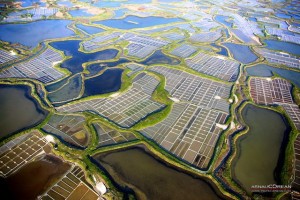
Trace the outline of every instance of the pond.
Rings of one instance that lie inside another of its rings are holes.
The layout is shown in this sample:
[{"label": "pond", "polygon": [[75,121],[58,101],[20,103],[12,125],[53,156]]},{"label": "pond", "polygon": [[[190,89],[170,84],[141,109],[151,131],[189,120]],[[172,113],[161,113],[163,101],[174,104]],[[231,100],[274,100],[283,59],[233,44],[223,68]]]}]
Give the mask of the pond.
[{"label": "pond", "polygon": [[22,5],[20,6],[25,7],[34,6],[32,5],[37,4],[41,6],[45,6],[47,4],[44,2],[39,1],[41,0],[20,0],[20,1]]},{"label": "pond", "polygon": [[232,165],[232,175],[235,181],[236,181],[249,193],[251,193],[251,185],[261,185],[276,184],[277,182],[274,176],[276,167],[278,163],[282,145],[285,133],[288,128],[280,114],[270,110],[257,107],[248,103],[242,111],[242,116],[246,124],[249,126],[250,130],[244,135],[239,138],[237,142],[237,155],[234,159]]},{"label": "pond", "polygon": [[45,88],[48,92],[52,92],[59,89],[60,88],[67,83],[70,77],[67,77],[63,79],[53,83],[51,83],[45,86]]},{"label": "pond", "polygon": [[211,43],[210,45],[218,49],[218,52],[215,52],[220,55],[227,56],[228,58],[229,55],[227,49],[225,47],[218,45],[214,43]]},{"label": "pond", "polygon": [[132,16],[128,16],[122,19],[111,19],[107,20],[99,21],[94,22],[94,23],[104,25],[109,27],[129,30],[127,29],[143,28],[148,27],[165,24],[176,22],[180,22],[184,20],[180,19],[181,18],[169,18],[150,16],[152,17],[140,17],[134,16],[130,15]]},{"label": "pond", "polygon": [[292,16],[291,17],[297,20],[300,20],[300,16],[298,12],[296,13],[298,14],[290,13],[288,13]]},{"label": "pond", "polygon": [[266,48],[279,51],[284,51],[295,55],[300,56],[300,45],[293,43],[286,42],[274,40],[265,40],[263,41],[266,45]]},{"label": "pond", "polygon": [[227,38],[231,37],[230,36],[228,29],[226,29],[226,28],[221,30],[225,33],[226,37]]},{"label": "pond", "polygon": [[87,9],[75,9],[77,10],[73,10],[69,11],[69,14],[73,17],[90,17],[95,15],[90,13],[89,13]]},{"label": "pond", "polygon": [[89,65],[88,65],[86,69],[90,72],[89,73],[87,76],[93,76],[100,72],[102,70],[106,67],[115,67],[121,64],[132,62],[129,60],[124,58],[120,58],[119,60],[112,62],[105,62],[97,63]]},{"label": "pond", "polygon": [[284,13],[275,13],[275,16],[283,19],[291,19],[291,16]]},{"label": "pond", "polygon": [[85,80],[85,89],[83,97],[91,96],[94,95],[98,95],[117,91],[120,89],[122,81],[122,77],[123,69],[115,68],[117,69],[108,69],[102,74],[96,77],[90,78]]},{"label": "pond", "polygon": [[115,19],[123,17],[126,13],[126,12],[130,11],[127,9],[117,9],[119,10],[115,10],[114,13],[114,17]]},{"label": "pond", "polygon": [[76,27],[80,29],[89,34],[95,34],[103,32],[104,30],[100,28],[91,26],[87,26],[82,24],[77,24]]},{"label": "pond", "polygon": [[165,55],[161,50],[157,50],[157,51],[153,53],[150,57],[145,60],[141,62],[140,63],[140,64],[147,65],[161,64],[178,65],[180,62],[180,60],[176,58]]},{"label": "pond", "polygon": [[63,6],[69,8],[73,7],[75,5],[73,3],[67,0],[61,0],[63,1],[59,1],[56,3],[60,6]]},{"label": "pond", "polygon": [[253,22],[257,22],[257,19],[254,17],[249,17],[248,19]]},{"label": "pond", "polygon": [[65,61],[61,64],[61,67],[64,68],[68,69],[71,73],[76,74],[74,73],[82,72],[83,69],[82,64],[88,62],[99,60],[108,60],[112,59],[116,57],[118,53],[118,50],[114,49],[108,49],[101,51],[93,53],[84,53],[79,51],[79,43],[82,41],[76,40],[67,40],[69,41],[64,41],[54,42],[50,43],[51,46],[59,50],[64,51],[65,55],[67,56],[71,56],[73,57]]},{"label": "pond", "polygon": [[250,44],[254,43],[256,42],[242,32],[240,29],[231,29],[232,33],[233,33],[241,40],[245,43]]},{"label": "pond", "polygon": [[4,85],[0,84],[0,108],[1,112],[0,119],[0,140],[11,135],[12,134],[17,132],[37,125],[43,121],[48,113],[49,112],[41,108],[36,99],[31,96],[31,89],[29,86],[19,85],[14,86],[10,85]]},{"label": "pond", "polygon": [[298,87],[300,88],[300,72],[293,71],[285,69],[273,67],[267,65],[261,64],[246,68],[247,73],[251,76],[267,77],[271,77],[276,74],[277,74],[281,77],[290,81]]},{"label": "pond", "polygon": [[8,178],[4,179],[0,177],[0,188],[1,198],[6,199],[38,199],[38,196],[42,194],[70,169],[71,166],[63,161],[57,157],[50,155],[45,155],[42,159],[31,162],[27,164],[18,171],[10,176]]},{"label": "pond", "polygon": [[73,21],[67,20],[43,20],[29,23],[21,24],[4,24],[0,25],[0,40],[6,41],[12,43],[19,43],[26,46],[31,47],[35,47],[41,42],[47,39],[51,39],[58,38],[73,36],[74,32],[66,27]]},{"label": "pond", "polygon": [[223,45],[227,47],[231,52],[233,55],[234,59],[245,64],[247,64],[256,61],[258,58],[250,49],[248,46],[232,43],[223,43]]},{"label": "pond", "polygon": [[233,23],[230,22],[230,18],[226,16],[219,15],[218,14],[215,18],[216,21],[222,24],[223,24],[228,27],[232,27]]},{"label": "pond", "polygon": [[113,178],[113,179],[117,181],[119,185],[126,185],[134,190],[138,199],[161,200],[174,199],[178,200],[211,199],[221,199],[216,193],[215,186],[207,180],[201,178],[197,178],[182,172],[178,171],[167,165],[157,158],[155,158],[141,148],[130,148],[132,149],[120,150],[122,151],[101,154],[95,155],[93,158],[105,168]]},{"label": "pond", "polygon": [[[48,99],[52,102],[56,103],[61,102],[66,102],[75,99],[79,98],[83,86],[82,85],[82,78],[80,74],[77,74],[72,77],[68,78],[67,82],[63,85],[54,91],[48,93]],[[60,85],[60,81],[56,84]]]}]

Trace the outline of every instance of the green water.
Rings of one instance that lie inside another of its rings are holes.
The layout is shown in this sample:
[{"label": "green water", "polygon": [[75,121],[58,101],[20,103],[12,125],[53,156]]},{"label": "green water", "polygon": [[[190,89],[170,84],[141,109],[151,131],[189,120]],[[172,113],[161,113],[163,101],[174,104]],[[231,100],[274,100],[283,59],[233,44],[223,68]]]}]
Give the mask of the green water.
[{"label": "green water", "polygon": [[200,199],[198,200],[220,199],[214,190],[212,185],[202,179],[193,177],[184,173],[178,171],[164,164],[150,155],[140,148],[129,149],[95,156],[94,158],[104,167],[118,184],[128,186],[133,189],[137,195],[138,199],[169,200],[169,199],[184,200],[189,200]]},{"label": "green water", "polygon": [[48,113],[47,111],[43,110],[36,100],[30,96],[31,91],[30,88],[31,87],[18,85],[19,86],[1,85],[0,86],[0,139],[8,136],[14,133],[34,126],[38,124],[43,121]]},{"label": "green water", "polygon": [[242,111],[242,116],[245,122],[250,128],[249,132],[239,138],[237,142],[237,149],[238,153],[234,160],[232,167],[232,172],[233,178],[250,194],[252,185],[262,185],[275,184],[276,182],[274,174],[279,158],[280,150],[287,127],[281,115],[273,111],[261,108],[248,104]]}]

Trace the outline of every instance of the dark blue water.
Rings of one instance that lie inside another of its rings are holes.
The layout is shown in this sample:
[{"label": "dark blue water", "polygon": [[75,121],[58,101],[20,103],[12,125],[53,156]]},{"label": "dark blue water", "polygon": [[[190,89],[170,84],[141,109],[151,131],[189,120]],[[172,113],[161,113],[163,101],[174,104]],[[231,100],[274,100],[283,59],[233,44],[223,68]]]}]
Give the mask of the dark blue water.
[{"label": "dark blue water", "polygon": [[300,15],[295,14],[293,13],[289,13],[294,19],[299,20],[300,20]]},{"label": "dark blue water", "polygon": [[93,76],[95,75],[105,68],[104,66],[100,66],[100,64],[98,63],[96,64],[92,64],[90,65],[86,68],[89,72],[90,73],[85,76],[87,77]]},{"label": "dark blue water", "polygon": [[105,25],[106,26],[120,29],[124,29],[128,30],[129,29],[142,28],[154,26],[159,25],[166,24],[174,22],[178,22],[183,21],[182,19],[178,18],[170,18],[156,17],[150,16],[152,17],[142,17],[132,16],[128,16],[122,19],[112,19],[100,21],[93,22],[99,24]]},{"label": "dark blue water", "polygon": [[296,26],[300,27],[300,23],[292,22],[291,24],[294,26]]},{"label": "dark blue water", "polygon": [[86,69],[91,73],[87,76],[91,76],[95,75],[106,67],[114,67],[119,65],[122,64],[131,62],[130,60],[123,58],[122,58],[117,61],[113,62],[104,62],[92,64],[87,66],[87,68]]},{"label": "dark blue water", "polygon": [[230,37],[228,30],[229,29],[224,29],[222,30],[225,34],[227,39],[228,38]]},{"label": "dark blue water", "polygon": [[103,74],[93,78],[87,79],[85,81],[85,91],[83,97],[84,97],[103,94],[117,91],[120,89],[122,81],[121,82],[122,77],[123,69],[115,68],[117,69],[107,69]]},{"label": "dark blue water", "polygon": [[257,22],[257,19],[254,17],[249,17],[248,19],[253,22]]},{"label": "dark blue water", "polygon": [[0,25],[0,40],[2,40],[13,43],[19,43],[26,46],[31,47],[35,47],[39,43],[47,39],[66,37],[74,35],[74,32],[66,27],[73,21],[67,20],[43,20],[24,24],[6,24]]},{"label": "dark blue water", "polygon": [[236,44],[234,43],[223,43],[223,45],[227,47],[231,52],[236,60],[245,64],[246,64],[256,61],[258,57],[252,52],[248,46]]},{"label": "dark blue water", "polygon": [[71,73],[76,74],[74,73],[82,72],[83,70],[82,64],[88,62],[99,60],[107,60],[112,59],[116,57],[118,53],[118,50],[114,49],[108,49],[101,51],[93,53],[85,53],[78,51],[79,47],[79,43],[82,41],[75,40],[71,40],[69,41],[62,41],[50,43],[51,46],[59,50],[64,51],[65,55],[69,56],[73,56],[72,57],[61,64],[61,67],[64,68],[68,69]]},{"label": "dark blue water", "polygon": [[225,20],[229,20],[229,17],[220,15],[217,15],[215,18],[216,21],[223,24],[228,27],[232,27],[233,23],[231,23]]},{"label": "dark blue water", "polygon": [[283,78],[284,78],[290,81],[298,87],[300,87],[300,72],[297,72],[289,70],[278,68],[277,68],[262,64],[261,64],[248,68],[246,68],[247,73],[251,76],[266,77],[270,77],[274,75],[275,74],[277,74]]},{"label": "dark blue water", "polygon": [[77,24],[76,27],[80,29],[89,34],[95,34],[105,31],[104,29],[103,31],[103,29],[91,26],[87,26],[82,24]]},{"label": "dark blue water", "polygon": [[264,43],[266,43],[266,47],[269,49],[281,51],[283,51],[300,56],[300,45],[299,45],[292,43],[280,41],[274,40],[264,40]]},{"label": "dark blue water", "polygon": [[291,19],[291,16],[284,13],[277,13],[274,15],[280,18],[287,19]]},{"label": "dark blue water", "polygon": [[180,63],[180,60],[166,55],[161,52],[161,50],[157,50],[159,51],[154,52],[150,57],[145,60],[141,62],[140,63],[140,64],[147,65],[161,64],[165,64],[176,65]]},{"label": "dark blue water", "polygon": [[229,54],[226,48],[215,44],[216,43],[211,43],[210,45],[220,50],[216,53],[220,55],[227,56],[228,58]]}]

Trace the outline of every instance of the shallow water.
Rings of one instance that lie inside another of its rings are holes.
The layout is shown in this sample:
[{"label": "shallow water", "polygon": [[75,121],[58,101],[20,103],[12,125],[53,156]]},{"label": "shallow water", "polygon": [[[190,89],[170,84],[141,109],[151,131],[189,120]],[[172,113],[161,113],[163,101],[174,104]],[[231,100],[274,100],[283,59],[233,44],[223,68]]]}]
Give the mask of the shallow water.
[{"label": "shallow water", "polygon": [[232,175],[235,180],[240,183],[245,190],[250,193],[252,185],[260,185],[277,184],[274,176],[274,172],[277,165],[284,136],[287,126],[283,120],[282,116],[280,114],[273,111],[261,108],[248,104],[242,111],[242,116],[245,122],[250,128],[249,132],[239,138],[237,142],[237,155],[234,159],[232,166]]},{"label": "shallow water", "polygon": [[229,22],[229,17],[220,15],[217,15],[215,18],[216,21],[223,24],[228,27],[232,27],[233,23]]},{"label": "shallow water", "polygon": [[82,24],[77,24],[76,27],[80,29],[89,34],[95,34],[100,33],[104,31],[103,29],[91,26],[87,26]]},{"label": "shallow water", "polygon": [[[182,172],[180,172],[162,163],[140,148],[135,148],[131,149],[123,150],[116,152],[93,156],[97,161],[101,163],[114,179],[118,181],[119,184],[123,183],[126,185],[132,185],[136,187],[135,192],[139,191],[145,195],[149,200],[158,199],[162,200],[167,199],[185,200],[204,199],[208,200],[211,199],[220,199],[215,192],[210,184],[202,179],[193,177]],[[141,199],[142,194],[138,195],[138,199]]]},{"label": "shallow water", "polygon": [[252,52],[248,46],[236,44],[234,43],[223,43],[223,45],[227,47],[231,52],[233,55],[234,59],[245,64],[246,64],[256,61],[258,57]]},{"label": "shallow water", "polygon": [[174,18],[154,17],[155,16],[147,17],[142,17],[132,16],[128,16],[122,19],[112,19],[100,21],[93,22],[97,24],[101,24],[109,27],[129,30],[127,29],[142,28],[149,27],[159,25],[166,24],[174,22],[178,22],[183,21],[179,18]]},{"label": "shallow water", "polygon": [[38,21],[24,24],[4,24],[0,25],[0,40],[2,40],[13,43],[19,43],[26,46],[31,47],[35,47],[39,43],[47,39],[59,38],[66,37],[74,35],[73,31],[66,27],[73,21],[67,20],[42,20]]},{"label": "shallow water", "polygon": [[279,51],[283,51],[300,56],[300,45],[299,45],[292,43],[280,41],[274,40],[264,40],[264,43],[266,43],[266,48]]},{"label": "shallow water", "polygon": [[145,60],[139,63],[145,65],[164,64],[175,65],[176,65],[180,63],[180,60],[176,58],[165,55],[161,50],[157,50],[157,51],[153,53],[150,57]]},{"label": "shallow water", "polygon": [[31,92],[31,87],[18,85],[19,86],[0,85],[0,128],[0,139],[14,133],[34,126],[38,124],[43,121],[48,113],[48,111],[42,109],[38,102],[34,98],[30,96]]},{"label": "shallow water", "polygon": [[90,13],[85,9],[75,9],[77,10],[73,10],[69,11],[69,14],[73,17],[90,17],[95,15]]},{"label": "shallow water", "polygon": [[267,65],[261,64],[250,67],[245,69],[250,76],[269,77],[270,77],[276,74],[283,78],[288,80],[300,88],[300,72],[291,71],[291,70],[284,69],[273,67]]},{"label": "shallow water", "polygon": [[219,45],[214,44],[216,43],[211,43],[210,45],[218,49],[220,51],[216,52],[216,53],[220,55],[227,56],[228,57],[229,56],[228,52],[226,48]]}]

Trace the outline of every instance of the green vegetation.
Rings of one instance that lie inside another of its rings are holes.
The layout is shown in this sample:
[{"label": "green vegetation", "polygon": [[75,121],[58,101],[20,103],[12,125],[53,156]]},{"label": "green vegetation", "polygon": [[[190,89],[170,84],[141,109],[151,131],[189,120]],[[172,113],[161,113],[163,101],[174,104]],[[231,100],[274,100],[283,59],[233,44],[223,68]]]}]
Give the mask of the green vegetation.
[{"label": "green vegetation", "polygon": [[[249,48],[260,58],[256,61],[247,66],[241,65],[238,83],[230,83],[211,76],[200,73],[186,66],[185,60],[174,56],[168,53],[180,45],[178,40],[171,43],[161,48],[162,52],[181,61],[179,65],[174,66],[165,64],[145,66],[145,70],[136,73],[129,78],[127,74],[131,71],[121,64],[113,68],[125,69],[122,75],[122,85],[118,93],[125,93],[132,85],[133,79],[141,73],[147,73],[160,81],[152,96],[154,101],[164,104],[166,106],[161,110],[151,114],[147,117],[128,129],[119,127],[112,122],[93,113],[86,111],[80,114],[73,115],[83,115],[86,119],[86,123],[85,127],[90,134],[90,139],[88,147],[84,150],[75,149],[65,145],[56,138],[57,148],[53,149],[53,153],[60,156],[65,160],[77,164],[82,167],[89,182],[94,185],[93,175],[105,182],[109,189],[109,193],[104,197],[108,199],[122,199],[123,195],[113,184],[109,177],[98,167],[91,161],[90,156],[100,153],[115,151],[139,145],[149,149],[150,153],[158,157],[170,165],[196,177],[208,179],[215,183],[220,191],[225,195],[233,199],[238,199],[237,197],[229,193],[223,184],[246,198],[248,194],[245,191],[239,184],[232,180],[231,167],[233,159],[237,156],[237,140],[249,131],[249,127],[245,123],[241,116],[241,112],[247,104],[254,104],[251,98],[249,82],[250,78],[246,76],[245,68],[260,64],[269,64],[262,56],[257,54],[252,46]],[[160,74],[150,71],[151,67],[162,66],[183,71],[200,77],[233,86],[230,98],[233,99],[235,94],[237,98],[237,102],[231,104],[230,111],[230,115],[226,122],[229,128],[223,132],[220,136],[215,149],[209,167],[206,171],[197,169],[193,166],[186,163],[161,148],[158,144],[142,135],[139,131],[147,127],[157,124],[166,118],[172,110],[174,102],[170,99],[170,94],[165,90],[166,82],[166,78]],[[128,48],[129,42],[124,40],[89,52],[85,51],[83,47],[82,42],[88,41],[102,34],[110,34],[117,31],[124,33],[128,30],[119,30],[97,24],[93,24],[93,22],[106,19],[110,19],[114,16],[114,12],[117,8],[110,9],[104,8],[96,8],[90,3],[78,1],[72,1],[83,8],[88,9],[95,9],[99,14],[92,17],[82,17],[84,18],[72,17],[68,12],[68,8],[64,7],[58,9],[62,17],[52,16],[48,17],[50,19],[56,19],[61,18],[75,20],[68,28],[74,31],[78,40],[81,40],[79,52],[87,53],[91,53],[107,49],[117,49],[119,52],[115,59],[107,60],[104,62],[112,62],[117,61],[121,58],[126,58],[133,62],[140,62],[152,56],[154,52],[145,59],[140,59],[128,56]],[[1,145],[33,130],[39,130],[44,134],[41,129],[49,120],[52,115],[59,114],[51,103],[47,98],[49,94],[44,85],[38,81],[24,78],[25,79],[7,78],[9,79],[0,80],[0,84],[5,84],[16,85],[20,84],[30,86],[32,92],[31,94],[45,110],[49,110],[49,114],[43,122],[35,127],[21,132],[1,141]],[[284,160],[279,178],[282,184],[291,184],[291,179],[294,169],[292,164],[294,160],[294,142],[299,132],[283,108],[279,106],[258,106],[278,112],[284,116],[291,126],[291,131],[288,136],[288,142],[286,146]],[[99,140],[98,135],[92,125],[95,122],[100,123],[112,129],[124,134],[131,132],[137,139],[128,142],[106,146],[98,148],[98,144]],[[18,50],[20,55],[24,55],[21,59],[26,55],[39,54],[45,47],[40,44],[36,47],[32,49],[23,49],[9,44],[8,42],[0,41],[0,48],[7,50]],[[175,27],[188,22],[191,24],[195,21],[184,19],[186,22],[171,23],[174,27],[163,32],[164,34],[171,33],[183,33],[186,37],[183,42],[186,44],[192,44],[189,39],[190,35],[188,31]],[[83,24],[104,29],[105,33],[100,33],[92,35],[86,35],[76,27],[76,24]],[[170,17],[174,17],[176,14],[166,12],[152,8],[147,8],[145,13],[150,12],[157,16]],[[215,43],[221,45],[224,40],[236,43],[241,43],[241,40],[235,35],[229,31],[229,38],[225,39],[224,36]],[[79,102],[93,99],[109,97],[114,93],[108,93],[100,95],[92,96],[81,99],[74,98],[75,101],[70,103]],[[300,88],[294,86],[292,92],[295,103],[300,106]],[[45,42],[45,46],[59,52],[63,57],[63,62],[69,58],[64,53],[53,48],[49,44],[50,42],[61,41],[61,37]],[[83,81],[86,77],[84,75],[88,74],[87,66],[91,64],[102,62],[102,60],[88,62],[83,64],[83,71],[80,75]],[[66,75],[62,78],[71,77],[71,72],[60,67],[60,62],[53,67]],[[16,10],[11,8],[1,12],[0,21],[10,13]],[[263,30],[264,37],[259,37],[260,41],[270,38],[275,38]],[[162,31],[147,34],[154,38],[161,37]],[[146,31],[154,27],[148,27],[139,30],[138,34],[145,35]],[[40,90],[45,94],[45,98],[41,100],[36,91]],[[277,67],[285,69],[298,71],[300,70],[289,68],[283,65],[274,65]],[[208,46],[211,43],[200,43],[192,45],[199,47]],[[23,18],[32,18],[33,14],[27,13],[20,16]],[[81,139],[84,135],[81,131],[74,136]],[[216,50],[213,48],[212,52],[204,52],[211,55],[216,55]],[[47,2],[54,7],[58,7],[57,2]],[[228,160],[224,160],[225,156],[232,150]],[[211,32],[220,29],[220,26],[210,29]],[[72,40],[76,39],[75,37],[63,38],[63,40]],[[108,68],[105,68],[94,76],[100,75]],[[116,38],[106,42],[108,43],[118,41]],[[166,25],[159,25],[154,28],[164,28]],[[214,170],[221,165],[221,170],[217,172]],[[194,27],[195,32],[204,31]],[[84,88],[81,88],[81,92],[78,98],[83,94]],[[129,199],[135,199],[134,195],[129,195]],[[124,13],[125,17],[134,10]],[[229,136],[234,136],[232,141],[229,141]],[[225,47],[229,53],[231,58],[233,58],[228,48]],[[219,14],[216,10],[213,16]],[[120,2],[127,0],[113,0]],[[265,25],[261,21],[258,25]],[[61,87],[66,86],[70,80]],[[235,124],[231,128],[231,122]],[[222,182],[216,179],[216,175]],[[259,198],[259,196],[255,196],[252,198]],[[233,24],[233,28],[238,27]],[[8,63],[8,68],[12,63]],[[204,51],[202,48],[198,51]],[[43,16],[43,20],[47,17]],[[193,57],[196,53],[190,56]],[[278,197],[284,194],[279,194]]]}]

